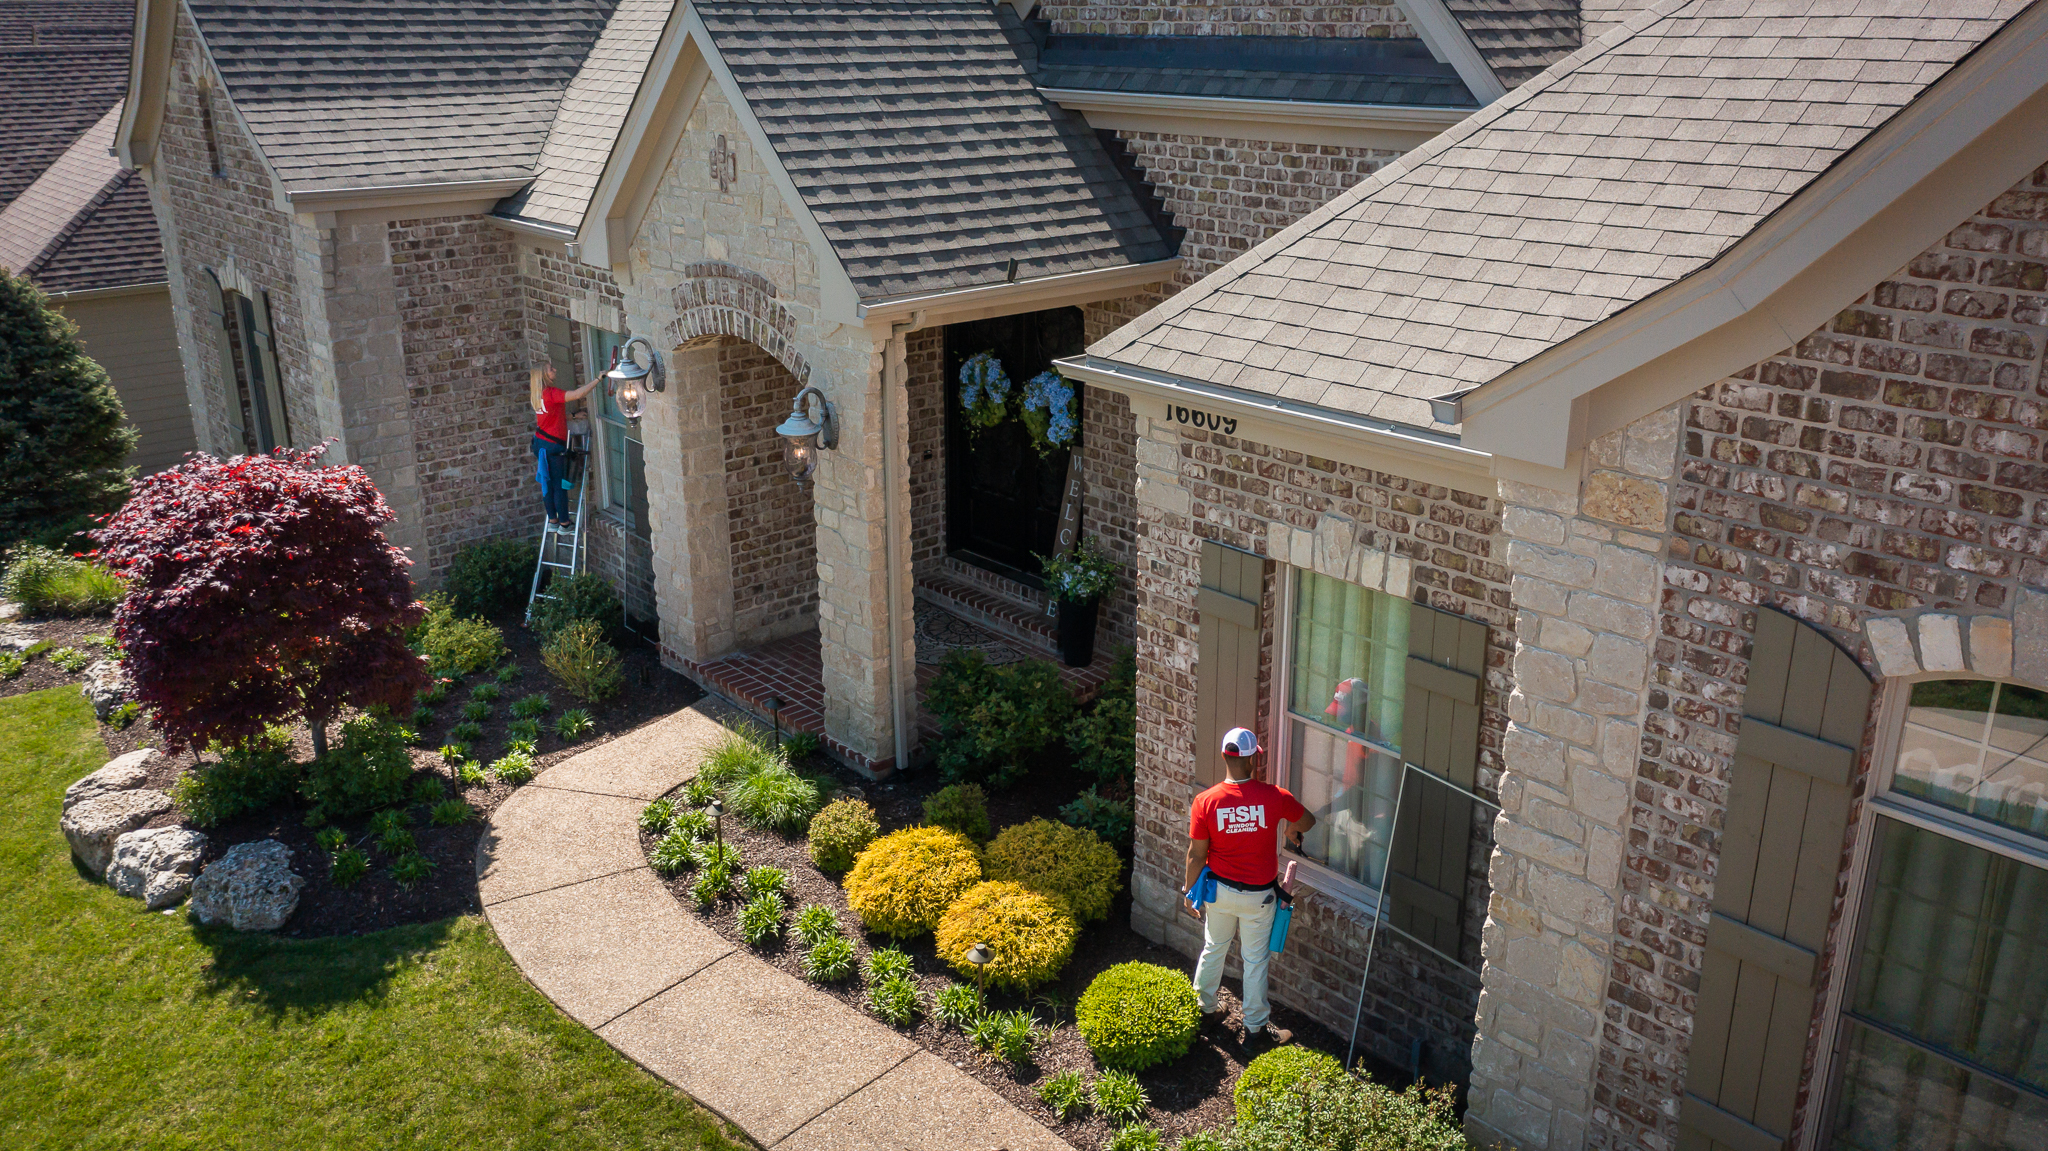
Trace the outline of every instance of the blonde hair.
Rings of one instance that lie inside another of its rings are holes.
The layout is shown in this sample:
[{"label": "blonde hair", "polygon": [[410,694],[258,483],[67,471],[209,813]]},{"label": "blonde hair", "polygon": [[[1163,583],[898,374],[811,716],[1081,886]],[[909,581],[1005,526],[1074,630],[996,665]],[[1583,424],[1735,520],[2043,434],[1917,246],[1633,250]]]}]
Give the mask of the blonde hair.
[{"label": "blonde hair", "polygon": [[544,381],[547,365],[534,367],[530,370],[529,391],[529,399],[531,407],[537,415],[544,413],[545,407],[543,395]]}]

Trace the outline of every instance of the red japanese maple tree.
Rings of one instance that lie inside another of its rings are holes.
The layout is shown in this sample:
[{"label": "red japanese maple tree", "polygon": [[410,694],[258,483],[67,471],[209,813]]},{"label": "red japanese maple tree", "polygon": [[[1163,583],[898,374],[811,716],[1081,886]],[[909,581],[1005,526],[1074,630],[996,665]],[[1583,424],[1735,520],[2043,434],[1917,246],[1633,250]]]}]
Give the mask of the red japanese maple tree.
[{"label": "red japanese maple tree", "polygon": [[429,680],[424,661],[406,646],[404,631],[425,616],[406,573],[411,561],[380,530],[396,517],[361,466],[320,467],[324,446],[223,460],[197,453],[181,465],[137,481],[129,501],[92,535],[101,559],[128,579],[128,593],[115,615],[115,631],[137,699],[155,709],[156,724],[171,750],[246,739],[272,724],[303,717],[312,729],[316,754],[325,752],[325,728],[343,706],[406,709]]}]

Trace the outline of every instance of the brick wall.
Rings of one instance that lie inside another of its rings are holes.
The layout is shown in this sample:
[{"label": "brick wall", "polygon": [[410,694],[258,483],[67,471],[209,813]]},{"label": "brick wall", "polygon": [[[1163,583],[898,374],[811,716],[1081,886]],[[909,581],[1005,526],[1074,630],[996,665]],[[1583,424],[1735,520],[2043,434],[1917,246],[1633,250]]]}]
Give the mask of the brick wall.
[{"label": "brick wall", "polygon": [[908,437],[911,526],[911,562],[915,571],[924,572],[938,563],[946,550],[946,465],[944,347],[943,328],[932,326],[906,335],[905,359],[908,395]]},{"label": "brick wall", "polygon": [[1175,224],[1187,230],[1179,251],[1184,263],[1175,284],[1185,287],[1236,257],[1400,156],[1398,151],[1128,131],[1118,132],[1155,186]]},{"label": "brick wall", "polygon": [[730,337],[719,346],[720,405],[725,447],[726,498],[734,600],[733,608],[738,645],[744,647],[800,631],[815,624],[818,598],[817,533],[810,484],[789,476],[775,428],[786,416],[799,385],[790,371],[762,349]]},{"label": "brick wall", "polygon": [[[276,206],[271,176],[207,62],[189,15],[179,10],[174,40],[172,69],[157,158],[149,170],[149,185],[171,273],[174,313],[200,450],[235,455],[246,449],[231,433],[227,412],[240,404],[235,380],[222,380],[221,337],[212,319],[213,299],[207,269],[221,269],[230,262],[255,291],[267,294],[290,429],[295,445],[315,444],[324,435],[316,394],[331,365],[309,347],[309,306],[318,306],[319,282],[302,279],[292,218]],[[198,81],[205,76],[213,83],[213,120],[222,172],[215,176],[203,126]]]},{"label": "brick wall", "polygon": [[[1517,633],[1504,567],[1494,555],[1499,524],[1496,501],[1236,438],[1165,424],[1140,410],[1131,417],[1139,482],[1135,626],[1142,641],[1138,682],[1138,772],[1133,924],[1141,933],[1192,954],[1200,946],[1189,919],[1176,913],[1186,815],[1193,789],[1200,546],[1205,538],[1308,568],[1314,559],[1291,544],[1297,530],[1340,536],[1373,560],[1379,588],[1488,623],[1489,637],[1478,772],[1480,793],[1492,796],[1501,777],[1507,666]],[[1424,1070],[1442,1078],[1460,1076],[1471,1034],[1474,980],[1425,953],[1381,939],[1367,1013],[1377,1018],[1360,1036],[1365,1049],[1395,1064],[1409,1066],[1414,1038],[1424,1039]],[[1298,900],[1291,944],[1272,969],[1275,995],[1344,1034],[1350,1029],[1362,974],[1367,922],[1350,904],[1314,891]],[[1275,725],[1270,647],[1277,627],[1278,576],[1269,576],[1266,591],[1267,650],[1261,666],[1261,725],[1270,737]],[[1470,863],[1468,931],[1476,938],[1484,915],[1487,852],[1475,849]]]},{"label": "brick wall", "polygon": [[427,551],[419,573],[435,581],[460,545],[501,536],[537,537],[542,512],[531,445],[532,412],[528,400],[529,347],[516,241],[502,227],[474,216],[398,220],[388,230],[425,516]]},{"label": "brick wall", "polygon": [[[1634,945],[1616,952],[1601,1054],[1597,1147],[1669,1146],[1718,851],[1718,841],[1758,604],[1779,607],[1828,631],[1877,672],[1860,627],[1870,615],[1919,607],[2004,612],[2020,586],[2048,585],[2048,378],[2048,167],[2035,172],[1794,347],[1687,401],[1649,698],[1615,935]],[[1810,1104],[1815,1046],[1810,1044],[1802,1101]],[[1860,809],[1868,761],[1852,785]],[[1842,942],[1831,929],[1825,971]],[[1837,892],[1837,924],[1849,892]]]},{"label": "brick wall", "polygon": [[1095,3],[1065,3],[1043,6],[1040,14],[1051,21],[1056,32],[1133,35],[1291,36],[1406,39],[1417,35],[1398,5],[1368,4],[1327,7],[1252,7],[1224,4],[1188,4],[1165,7],[1103,0]]}]

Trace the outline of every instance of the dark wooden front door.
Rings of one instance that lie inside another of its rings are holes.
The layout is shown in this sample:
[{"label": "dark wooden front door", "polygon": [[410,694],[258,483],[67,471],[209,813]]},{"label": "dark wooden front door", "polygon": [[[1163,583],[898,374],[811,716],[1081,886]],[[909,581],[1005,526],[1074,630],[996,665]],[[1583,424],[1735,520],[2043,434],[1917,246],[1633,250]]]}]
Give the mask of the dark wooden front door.
[{"label": "dark wooden front door", "polygon": [[1013,404],[1030,378],[1050,368],[1054,359],[1079,354],[1084,348],[1084,318],[1078,308],[1063,308],[950,325],[945,329],[945,386],[948,550],[958,558],[1036,587],[1040,584],[1038,556],[1052,553],[1069,450],[1058,450],[1041,457],[1022,421],[1013,418],[970,437],[961,411],[959,373],[963,364],[976,353],[992,349],[1010,379]]}]

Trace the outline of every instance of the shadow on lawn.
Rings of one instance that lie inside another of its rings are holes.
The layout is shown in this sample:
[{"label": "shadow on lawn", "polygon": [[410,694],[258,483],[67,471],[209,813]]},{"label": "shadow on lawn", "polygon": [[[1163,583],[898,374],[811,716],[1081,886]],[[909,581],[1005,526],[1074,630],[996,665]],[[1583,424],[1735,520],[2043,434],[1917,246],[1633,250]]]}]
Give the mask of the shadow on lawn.
[{"label": "shadow on lawn", "polygon": [[381,1003],[394,976],[409,964],[420,961],[444,944],[457,921],[452,918],[427,924],[409,925],[358,936],[333,937],[300,941],[221,928],[195,928],[194,938],[213,954],[202,972],[206,994],[250,1000],[275,1015],[314,1015],[340,1005]]}]

